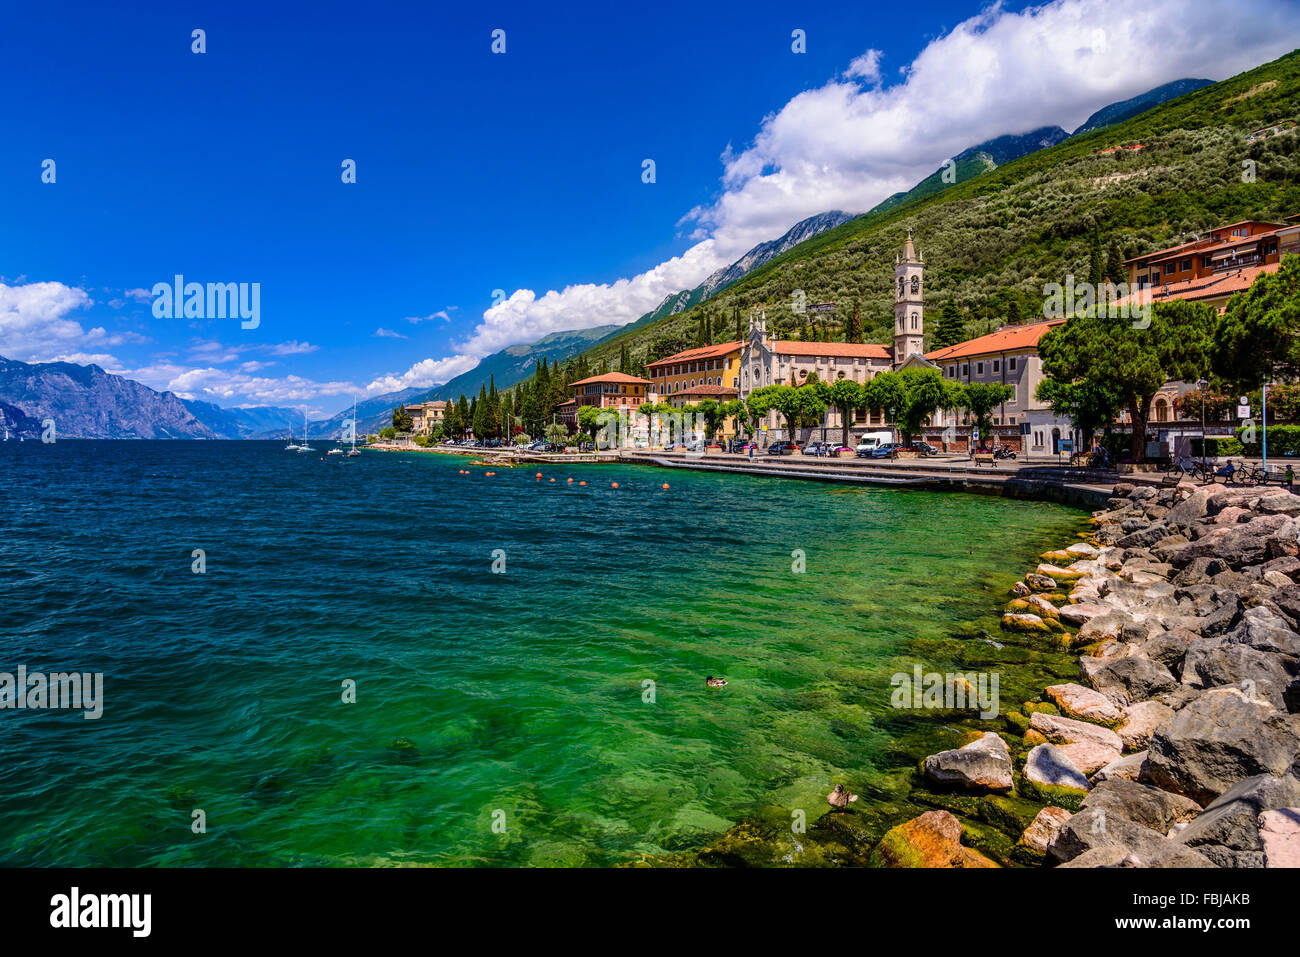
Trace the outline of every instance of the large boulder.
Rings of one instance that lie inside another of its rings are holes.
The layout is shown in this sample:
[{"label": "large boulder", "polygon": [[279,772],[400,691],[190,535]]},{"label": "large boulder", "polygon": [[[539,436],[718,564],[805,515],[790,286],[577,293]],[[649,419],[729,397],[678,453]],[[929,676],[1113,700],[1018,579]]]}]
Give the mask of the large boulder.
[{"label": "large boulder", "polygon": [[1133,701],[1146,700],[1172,690],[1178,683],[1167,667],[1144,656],[1136,655],[1111,659],[1095,664],[1089,659],[1081,659],[1081,670],[1096,689],[1112,698]]},{"label": "large boulder", "polygon": [[1128,849],[1140,860],[1151,856],[1167,839],[1164,834],[1143,826],[1123,816],[1098,808],[1082,809],[1061,825],[1048,848],[1048,854],[1058,862],[1067,862],[1093,849],[1106,846],[1121,846]]},{"label": "large boulder", "polygon": [[1208,805],[1202,813],[1175,836],[1175,840],[1196,849],[1222,867],[1263,867],[1265,863],[1264,841],[1260,834],[1259,819],[1265,812],[1300,805],[1300,780],[1290,775],[1257,775],[1239,782]]},{"label": "large boulder", "polygon": [[1060,748],[1049,743],[1036,745],[1028,754],[1023,771],[1025,778],[1033,784],[1044,785],[1054,788],[1064,788],[1076,791],[1087,791],[1090,786],[1087,779]]},{"label": "large boulder", "polygon": [[1280,712],[1263,701],[1249,700],[1236,688],[1205,691],[1153,734],[1141,780],[1157,787],[1185,795],[1204,805],[1209,803],[1243,779],[1260,774],[1282,774],[1300,751],[1300,717]]},{"label": "large boulder", "polygon": [[1017,843],[1038,854],[1046,854],[1049,845],[1059,829],[1071,816],[1071,812],[1062,808],[1049,806],[1041,809],[1029,826],[1022,834]]},{"label": "large boulder", "polygon": [[1083,742],[1091,742],[1118,752],[1122,749],[1122,741],[1117,733],[1103,726],[1044,712],[1035,712],[1030,717],[1030,726],[1041,733],[1049,742],[1056,744],[1067,744]]},{"label": "large boulder", "polygon": [[1123,719],[1123,713],[1112,700],[1100,692],[1075,683],[1047,686],[1045,693],[1066,715],[1080,719],[1106,724],[1114,724]]},{"label": "large boulder", "polygon": [[923,764],[923,772],[928,779],[939,785],[975,790],[1007,791],[1013,788],[1012,763],[1008,747],[1000,736],[988,731],[981,737],[958,749],[944,751],[927,757]]},{"label": "large boulder", "polygon": [[998,865],[979,852],[959,844],[963,826],[953,814],[944,809],[927,812],[888,831],[871,854],[871,865],[876,866],[918,868],[947,867],[997,867]]},{"label": "large boulder", "polygon": [[1264,866],[1271,868],[1300,868],[1300,806],[1267,811],[1259,816],[1259,834],[1263,846]]},{"label": "large boulder", "polygon": [[1148,752],[1144,750],[1118,758],[1095,773],[1090,780],[1094,787],[1104,781],[1118,779],[1134,781],[1138,780]]},{"label": "large boulder", "polygon": [[1096,784],[1082,803],[1082,809],[1105,809],[1108,818],[1122,817],[1162,835],[1167,834],[1175,825],[1192,821],[1203,810],[1199,804],[1183,796],[1159,790],[1141,783],[1119,779],[1112,779]]},{"label": "large boulder", "polygon": [[1189,647],[1183,667],[1182,682],[1196,687],[1209,688],[1223,686],[1236,686],[1244,690],[1253,689],[1254,695],[1282,711],[1286,710],[1283,693],[1300,669],[1300,659],[1289,655],[1268,653],[1247,645],[1226,643],[1219,639],[1200,639]]},{"label": "large boulder", "polygon": [[1125,708],[1123,721],[1115,730],[1125,750],[1142,750],[1147,747],[1154,732],[1174,716],[1174,710],[1161,702],[1151,700],[1134,703]]}]

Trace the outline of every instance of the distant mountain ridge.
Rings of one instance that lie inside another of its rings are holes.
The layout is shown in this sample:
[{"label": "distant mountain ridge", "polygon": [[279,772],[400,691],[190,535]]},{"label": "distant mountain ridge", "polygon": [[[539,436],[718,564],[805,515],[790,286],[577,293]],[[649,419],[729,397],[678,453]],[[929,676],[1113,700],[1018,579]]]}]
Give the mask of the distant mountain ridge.
[{"label": "distant mountain ridge", "polygon": [[1133,117],[1167,101],[1211,85],[1213,81],[1207,79],[1185,78],[1170,82],[1129,99],[1110,104],[1091,115],[1088,120],[1070,135],[1077,136],[1113,125]]},{"label": "distant mountain ridge", "polygon": [[98,366],[59,362],[31,364],[0,357],[0,402],[36,422],[53,419],[56,437],[108,439],[123,438],[160,439],[216,439],[219,435],[195,417],[184,401],[171,392],[158,392],[132,380],[109,373]]}]

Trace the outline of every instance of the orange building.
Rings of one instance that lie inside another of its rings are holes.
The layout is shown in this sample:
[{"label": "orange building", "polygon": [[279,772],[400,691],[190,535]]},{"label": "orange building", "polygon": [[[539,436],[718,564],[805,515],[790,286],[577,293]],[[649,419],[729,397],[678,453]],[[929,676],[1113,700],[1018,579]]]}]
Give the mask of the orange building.
[{"label": "orange building", "polygon": [[1215,276],[1228,272],[1278,263],[1283,252],[1293,251],[1300,240],[1300,215],[1292,215],[1282,223],[1252,220],[1244,220],[1212,229],[1208,236],[1175,246],[1142,255],[1125,261],[1129,271],[1129,285],[1133,287],[1171,285]]},{"label": "orange building", "polygon": [[[731,390],[739,390],[740,358],[745,345],[744,341],[734,341],[684,351],[645,365],[646,373],[652,384],[652,391],[662,398],[669,399],[687,390],[698,390],[702,387],[718,387]],[[706,395],[716,398],[720,395],[707,389],[696,393],[695,401]],[[739,391],[729,393],[728,398],[735,398]]]},{"label": "orange building", "polygon": [[621,373],[607,373],[572,382],[569,387],[577,406],[592,405],[602,408],[632,410],[647,401],[651,384],[649,380]]}]

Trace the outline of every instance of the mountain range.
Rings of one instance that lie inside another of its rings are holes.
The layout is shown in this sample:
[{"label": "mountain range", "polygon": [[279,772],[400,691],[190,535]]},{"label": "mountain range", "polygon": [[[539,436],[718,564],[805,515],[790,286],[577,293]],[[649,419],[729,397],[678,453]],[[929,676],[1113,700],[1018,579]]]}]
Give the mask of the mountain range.
[{"label": "mountain range", "polygon": [[[973,146],[954,156],[955,175],[943,176],[947,163],[908,191],[893,195],[860,217],[833,210],[801,220],[779,238],[761,243],[731,264],[714,272],[695,288],[669,295],[654,309],[630,323],[553,333],[531,344],[510,346],[481,360],[473,369],[433,388],[408,388],[367,399],[357,405],[358,432],[373,432],[387,425],[394,405],[474,395],[491,380],[501,390],[529,378],[539,359],[563,363],[585,352],[595,363],[610,361],[622,344],[642,342],[642,335],[719,297],[723,292],[740,290],[745,302],[764,295],[772,270],[789,268],[792,256],[819,258],[828,247],[832,249],[907,211],[1013,164],[1125,122],[1167,102],[1204,89],[1211,81],[1185,78],[1098,110],[1071,135],[1057,125],[1022,133],[1001,135]],[[42,420],[53,418],[60,436],[92,438],[269,438],[302,433],[301,412],[283,407],[227,408],[154,390],[96,366],[59,362],[30,364],[0,357],[0,425],[15,435],[38,437]],[[307,424],[309,437],[337,438],[354,412],[350,404],[331,417]],[[809,289],[811,296],[832,297],[836,290]]]}]

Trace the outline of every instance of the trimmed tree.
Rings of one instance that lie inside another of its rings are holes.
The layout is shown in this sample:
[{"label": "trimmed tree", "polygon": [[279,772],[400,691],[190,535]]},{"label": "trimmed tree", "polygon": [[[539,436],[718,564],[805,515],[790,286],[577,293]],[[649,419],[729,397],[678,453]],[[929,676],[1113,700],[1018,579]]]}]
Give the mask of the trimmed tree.
[{"label": "trimmed tree", "polygon": [[1108,315],[1108,310],[1096,310],[1096,315],[1077,314],[1044,335],[1039,345],[1045,376],[1062,383],[1096,382],[1114,390],[1129,413],[1133,428],[1131,447],[1133,462],[1143,462],[1146,429],[1150,406],[1157,391],[1169,380],[1195,379],[1205,363],[1208,341],[1217,317],[1212,306],[1177,300],[1152,305],[1150,322],[1145,326],[1126,317]]}]

